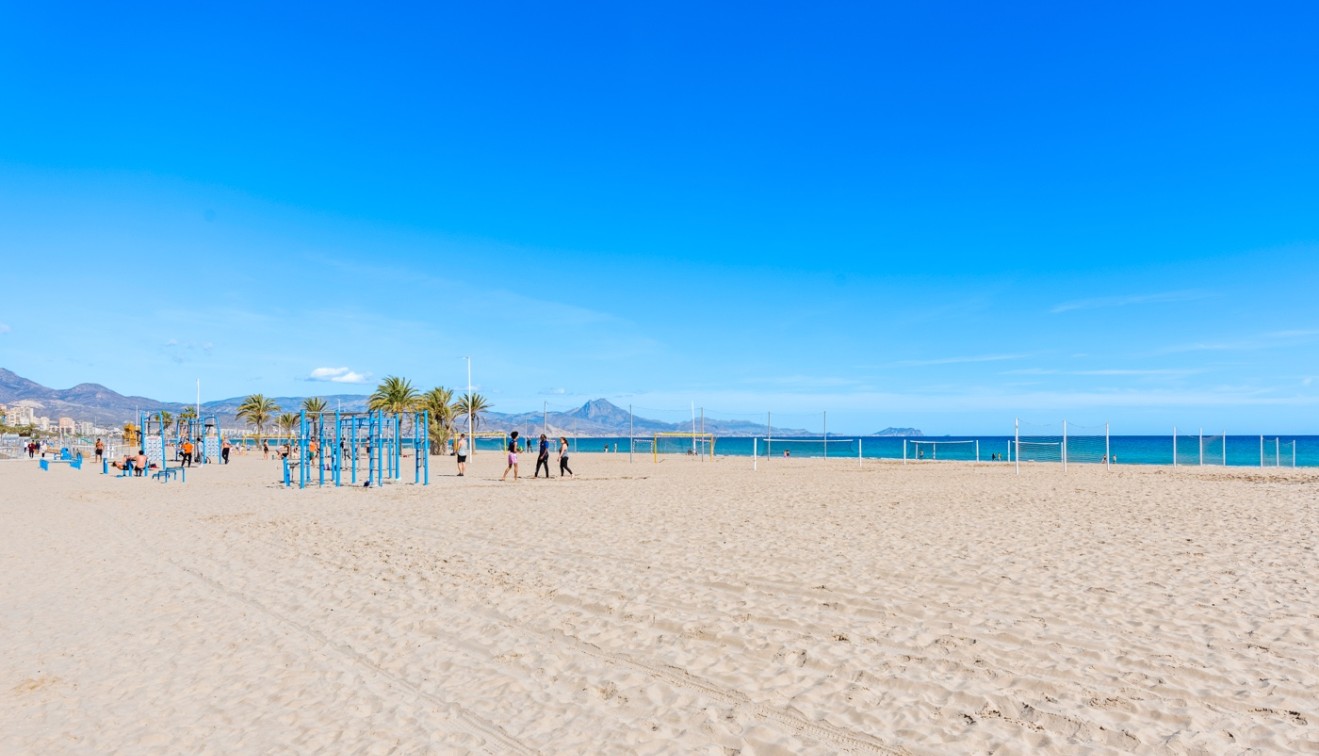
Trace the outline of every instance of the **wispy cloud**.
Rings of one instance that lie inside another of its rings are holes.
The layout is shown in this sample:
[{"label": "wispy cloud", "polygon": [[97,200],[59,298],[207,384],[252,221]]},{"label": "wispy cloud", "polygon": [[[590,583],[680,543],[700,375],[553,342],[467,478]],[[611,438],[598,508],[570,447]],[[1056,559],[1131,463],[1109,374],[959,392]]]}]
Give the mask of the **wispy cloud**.
[{"label": "wispy cloud", "polygon": [[889,367],[917,367],[1007,361],[1022,359],[1032,356],[1028,354],[987,354],[989,355],[954,356],[921,360],[903,360],[889,363]]},{"label": "wispy cloud", "polygon": [[184,364],[198,356],[209,356],[215,346],[211,341],[197,342],[172,338],[164,344],[164,350],[168,358],[176,364]]},{"label": "wispy cloud", "polygon": [[320,367],[313,370],[306,380],[316,382],[328,382],[350,384],[362,384],[368,382],[369,374],[358,373],[346,367]]},{"label": "wispy cloud", "polygon": [[1193,375],[1207,372],[1203,369],[1180,369],[1166,368],[1144,369],[1127,369],[1123,368],[1107,369],[1073,370],[1048,369],[1044,368],[1023,368],[1012,370],[1002,371],[1000,375],[1035,376],[1054,375],[1108,377],[1176,377]]},{"label": "wispy cloud", "polygon": [[1123,307],[1132,305],[1183,302],[1205,299],[1215,296],[1212,292],[1200,290],[1182,290],[1136,295],[1123,295],[1076,300],[1060,303],[1049,309],[1054,314],[1082,310]]},{"label": "wispy cloud", "polygon": [[1228,341],[1198,342],[1167,347],[1156,351],[1155,354],[1172,354],[1211,351],[1251,351],[1291,346],[1319,337],[1319,329],[1294,329],[1261,334],[1257,336]]},{"label": "wispy cloud", "polygon": [[0,323],[0,334],[10,333],[12,329],[9,325],[4,323]]}]

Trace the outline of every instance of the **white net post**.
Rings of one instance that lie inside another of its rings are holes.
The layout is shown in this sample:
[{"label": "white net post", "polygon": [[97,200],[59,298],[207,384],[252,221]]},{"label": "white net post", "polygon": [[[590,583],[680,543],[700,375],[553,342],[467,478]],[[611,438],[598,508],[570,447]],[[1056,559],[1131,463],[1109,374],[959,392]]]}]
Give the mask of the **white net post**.
[{"label": "white net post", "polygon": [[1275,467],[1280,467],[1280,439],[1277,437],[1275,437]]},{"label": "white net post", "polygon": [[1199,458],[1198,462],[1199,466],[1204,466],[1204,438],[1202,427],[1199,431],[1199,451],[1198,449]]},{"label": "white net post", "polygon": [[1067,422],[1065,419],[1062,423],[1062,443],[1061,454],[1063,467],[1063,471],[1066,473],[1067,469],[1068,453],[1067,448]]},{"label": "white net post", "polygon": [[1173,426],[1172,441],[1172,448],[1173,452],[1172,456],[1173,460],[1173,466],[1176,467],[1177,465],[1177,435],[1176,426]]},{"label": "white net post", "polygon": [[979,439],[975,439],[975,448],[976,462],[978,463],[980,460],[979,443]]},{"label": "white net post", "polygon": [[858,439],[858,466],[860,469],[863,465],[862,452],[863,443],[863,439]]},{"label": "white net post", "polygon": [[1105,427],[1105,448],[1104,461],[1106,469],[1111,471],[1111,454],[1110,431],[1109,423],[1106,422]]},{"label": "white net post", "polygon": [[907,461],[907,445],[908,441],[905,437],[903,440],[903,464],[905,465]]},{"label": "white net post", "polygon": [[758,439],[753,437],[753,471],[758,469]]},{"label": "white net post", "polygon": [[1264,456],[1264,437],[1261,435],[1259,438],[1259,465],[1262,469],[1265,465]]},{"label": "white net post", "polygon": [[1225,430],[1223,434],[1222,455],[1222,464],[1225,468],[1227,465],[1227,435]]},{"label": "white net post", "polygon": [[1019,419],[1014,419],[1014,448],[1015,470],[1018,477],[1020,473],[1020,424]]}]

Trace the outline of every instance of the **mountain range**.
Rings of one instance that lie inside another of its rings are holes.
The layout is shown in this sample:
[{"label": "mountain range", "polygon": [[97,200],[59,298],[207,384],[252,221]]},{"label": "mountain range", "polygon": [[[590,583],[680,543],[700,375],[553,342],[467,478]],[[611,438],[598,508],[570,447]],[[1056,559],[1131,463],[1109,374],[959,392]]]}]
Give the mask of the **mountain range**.
[{"label": "mountain range", "polygon": [[[68,389],[52,389],[20,376],[7,369],[0,368],[0,403],[10,405],[23,400],[35,404],[37,414],[55,419],[65,415],[77,421],[90,421],[101,427],[116,427],[128,422],[136,422],[139,410],[162,410],[177,414],[192,403],[169,402],[138,396],[125,396],[99,384],[83,383]],[[603,399],[594,399],[571,411],[507,413],[488,411],[482,414],[478,430],[489,431],[521,430],[538,433],[546,426],[546,432],[556,435],[598,436],[626,436],[629,431],[629,412]],[[747,421],[705,419],[702,432],[723,436],[743,436],[764,435],[770,430],[765,425]],[[245,396],[200,403],[202,416],[215,415],[222,428],[246,425],[235,418],[237,410]],[[671,423],[632,416],[631,427],[633,433],[691,432],[691,423]],[[368,396],[347,394],[322,396],[327,407],[347,412],[365,412]],[[295,411],[300,408],[305,397],[270,397],[284,411]],[[811,436],[811,431],[774,427],[774,436]]]}]

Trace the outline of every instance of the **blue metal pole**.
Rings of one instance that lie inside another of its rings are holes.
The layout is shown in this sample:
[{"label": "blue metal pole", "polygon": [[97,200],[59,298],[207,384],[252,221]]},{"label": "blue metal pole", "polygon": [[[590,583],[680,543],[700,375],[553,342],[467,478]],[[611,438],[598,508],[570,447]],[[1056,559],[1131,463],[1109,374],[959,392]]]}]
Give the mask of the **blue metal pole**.
[{"label": "blue metal pole", "polygon": [[335,418],[335,437],[334,460],[333,478],[335,487],[339,487],[341,483],[342,451],[342,437],[340,421],[340,413],[336,409]]},{"label": "blue metal pole", "polygon": [[308,447],[307,440],[306,415],[305,410],[300,412],[300,434],[298,443],[299,455],[299,485],[300,489],[305,488],[308,476],[307,465]]}]

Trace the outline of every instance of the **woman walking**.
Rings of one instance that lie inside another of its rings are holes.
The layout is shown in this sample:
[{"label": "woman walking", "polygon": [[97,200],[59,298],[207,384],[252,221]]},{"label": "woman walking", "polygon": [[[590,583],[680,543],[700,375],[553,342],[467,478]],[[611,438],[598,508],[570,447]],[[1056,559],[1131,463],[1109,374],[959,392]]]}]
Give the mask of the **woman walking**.
[{"label": "woman walking", "polygon": [[518,478],[518,431],[512,431],[508,448],[508,465],[504,473],[501,477],[501,481],[506,479],[511,470],[513,473],[513,478],[516,482]]},{"label": "woman walking", "polygon": [[559,458],[560,477],[569,476],[576,477],[568,465],[569,453],[569,446],[566,437],[560,437]]}]

